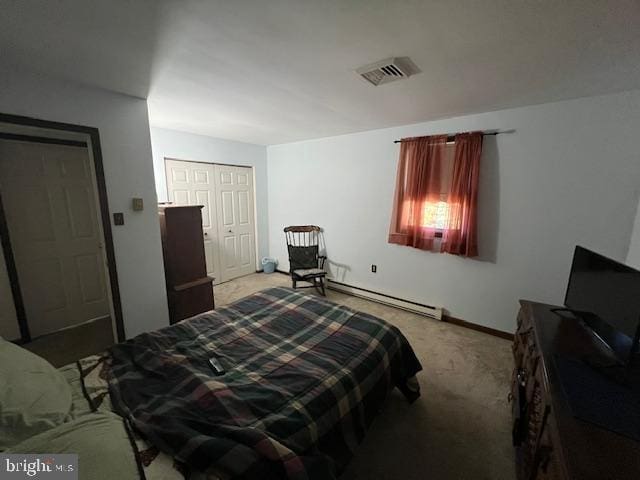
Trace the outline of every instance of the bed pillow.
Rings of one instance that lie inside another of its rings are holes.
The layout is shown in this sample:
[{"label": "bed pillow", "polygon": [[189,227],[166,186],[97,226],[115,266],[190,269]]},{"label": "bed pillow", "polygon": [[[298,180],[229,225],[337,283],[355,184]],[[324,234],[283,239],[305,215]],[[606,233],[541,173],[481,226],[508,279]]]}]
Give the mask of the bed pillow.
[{"label": "bed pillow", "polygon": [[139,472],[134,451],[122,418],[112,413],[102,412],[100,413],[88,414],[32,437],[13,447],[4,453],[35,454],[47,453],[56,454],[78,454],[78,478],[96,480],[110,480],[119,479],[126,480],[139,478]]},{"label": "bed pillow", "polygon": [[71,407],[71,389],[63,375],[44,359],[12,343],[0,338],[0,451],[1,451],[27,438],[59,425],[68,420]]}]

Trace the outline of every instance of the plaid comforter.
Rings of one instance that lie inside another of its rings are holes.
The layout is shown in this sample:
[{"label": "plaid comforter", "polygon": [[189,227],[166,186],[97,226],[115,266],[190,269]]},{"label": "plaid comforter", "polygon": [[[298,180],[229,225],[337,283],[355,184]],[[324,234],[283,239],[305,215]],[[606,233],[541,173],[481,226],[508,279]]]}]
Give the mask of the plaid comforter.
[{"label": "plaid comforter", "polygon": [[[332,479],[343,468],[390,390],[395,386],[410,395],[406,382],[422,368],[413,351],[398,329],[379,319],[320,298],[284,288],[274,288],[254,294],[226,307],[200,315],[163,329],[139,336],[111,348],[110,391],[113,404],[154,445],[194,470],[216,474],[222,478],[259,479]],[[215,376],[208,362],[215,355],[228,372],[222,376]]]}]

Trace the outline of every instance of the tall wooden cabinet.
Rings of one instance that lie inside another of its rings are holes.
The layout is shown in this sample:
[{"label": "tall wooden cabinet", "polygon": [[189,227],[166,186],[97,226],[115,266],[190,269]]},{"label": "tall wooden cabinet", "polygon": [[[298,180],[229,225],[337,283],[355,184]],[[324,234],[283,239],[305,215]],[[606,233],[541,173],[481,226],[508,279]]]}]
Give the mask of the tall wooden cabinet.
[{"label": "tall wooden cabinet", "polygon": [[214,278],[207,275],[204,246],[201,211],[202,206],[177,206],[160,204],[159,214],[170,320],[172,324],[184,319],[214,308],[214,303],[212,282]]}]

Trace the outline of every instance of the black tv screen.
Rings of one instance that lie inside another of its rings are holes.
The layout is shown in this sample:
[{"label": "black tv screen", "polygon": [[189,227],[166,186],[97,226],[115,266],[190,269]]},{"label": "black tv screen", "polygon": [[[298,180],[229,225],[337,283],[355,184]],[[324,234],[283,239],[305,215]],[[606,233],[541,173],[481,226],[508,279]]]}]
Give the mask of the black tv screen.
[{"label": "black tv screen", "polygon": [[565,306],[585,321],[602,340],[620,357],[627,361],[637,335],[640,322],[640,272],[628,266],[610,259],[580,246],[576,246],[568,285],[565,298]]}]

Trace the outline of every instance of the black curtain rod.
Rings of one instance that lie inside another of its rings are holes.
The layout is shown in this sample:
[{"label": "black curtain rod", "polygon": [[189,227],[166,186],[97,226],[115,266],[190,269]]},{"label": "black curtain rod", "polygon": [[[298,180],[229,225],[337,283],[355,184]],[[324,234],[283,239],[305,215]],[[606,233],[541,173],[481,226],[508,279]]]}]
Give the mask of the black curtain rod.
[{"label": "black curtain rod", "polygon": [[[482,132],[483,137],[484,136],[489,136],[487,135],[493,136],[504,133],[510,133],[508,132]],[[447,142],[450,142],[455,140],[455,135],[457,134],[452,134],[447,136]],[[417,141],[415,140],[395,140],[394,143],[400,143],[404,142]]]}]

